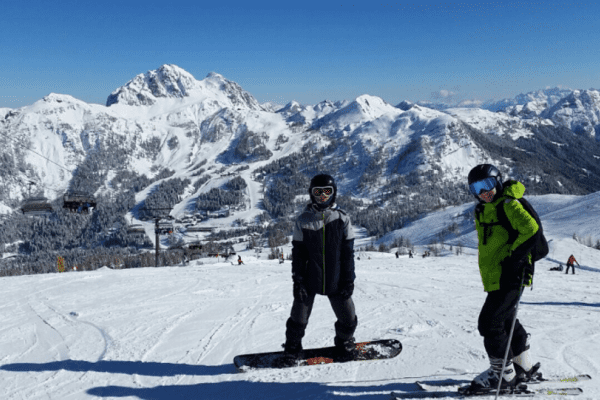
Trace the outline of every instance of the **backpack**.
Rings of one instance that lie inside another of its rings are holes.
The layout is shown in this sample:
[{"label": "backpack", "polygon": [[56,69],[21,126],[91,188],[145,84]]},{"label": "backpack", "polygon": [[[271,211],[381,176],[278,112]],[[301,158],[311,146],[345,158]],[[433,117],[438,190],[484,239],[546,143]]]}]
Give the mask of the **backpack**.
[{"label": "backpack", "polygon": [[[537,213],[529,202],[524,198],[516,199],[523,207],[535,220],[539,227],[538,231],[534,235],[533,239],[535,243],[531,251],[532,259],[533,262],[539,261],[548,255],[549,251],[548,243],[543,233],[543,229],[541,221]],[[504,210],[504,203],[502,203],[502,207],[497,207],[497,216],[503,227],[509,231],[509,243],[514,243],[519,234],[517,230],[513,229]],[[507,201],[513,201],[510,197]]]},{"label": "backpack", "polygon": [[[486,235],[487,227],[493,225],[500,225],[508,231],[509,237],[508,243],[513,244],[519,235],[518,231],[513,228],[507,216],[504,208],[504,204],[513,200],[518,201],[523,207],[534,219],[539,226],[538,230],[530,240],[535,241],[531,251],[533,265],[527,269],[533,277],[535,262],[540,260],[548,255],[549,251],[548,243],[543,233],[543,229],[541,221],[537,213],[531,205],[525,198],[515,199],[508,197],[506,200],[499,204],[496,209],[498,221],[490,224],[480,223],[484,228],[484,244],[487,240]],[[479,215],[482,210],[478,205],[475,209],[475,217],[479,219]]]}]

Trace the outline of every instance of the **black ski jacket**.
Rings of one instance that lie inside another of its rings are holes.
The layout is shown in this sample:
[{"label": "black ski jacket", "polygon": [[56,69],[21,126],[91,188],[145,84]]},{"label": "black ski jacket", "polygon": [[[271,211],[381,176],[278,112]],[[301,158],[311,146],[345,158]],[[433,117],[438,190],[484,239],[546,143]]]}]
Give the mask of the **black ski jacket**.
[{"label": "black ski jacket", "polygon": [[292,276],[294,281],[301,282],[308,291],[323,295],[335,294],[347,284],[354,282],[355,277],[354,254],[354,234],[350,220],[346,214],[334,205],[331,207],[321,211],[309,204],[298,217],[295,225],[292,243]]}]

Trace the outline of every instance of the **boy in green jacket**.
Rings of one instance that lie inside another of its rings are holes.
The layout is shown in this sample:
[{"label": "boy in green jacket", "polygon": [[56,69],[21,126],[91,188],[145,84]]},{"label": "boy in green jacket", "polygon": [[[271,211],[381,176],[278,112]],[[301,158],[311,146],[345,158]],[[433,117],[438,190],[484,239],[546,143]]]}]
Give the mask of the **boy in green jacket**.
[{"label": "boy in green jacket", "polygon": [[[502,177],[495,165],[483,164],[473,168],[468,175],[469,190],[480,201],[475,210],[475,221],[478,238],[479,266],[484,288],[488,294],[479,317],[478,329],[484,340],[484,345],[489,357],[491,367],[472,380],[471,388],[497,388],[502,375],[501,388],[510,388],[535,376],[540,365],[532,365],[529,350],[529,336],[518,320],[516,322],[506,364],[502,374],[503,360],[509,340],[509,336],[517,305],[524,286],[530,286],[532,279],[531,268],[532,262],[531,251],[535,243],[533,237],[540,227],[535,220],[518,201],[523,195],[525,188],[522,183],[515,181],[502,182]],[[498,207],[502,207],[512,227],[519,232],[515,242],[509,242],[509,231],[499,223]]]}]

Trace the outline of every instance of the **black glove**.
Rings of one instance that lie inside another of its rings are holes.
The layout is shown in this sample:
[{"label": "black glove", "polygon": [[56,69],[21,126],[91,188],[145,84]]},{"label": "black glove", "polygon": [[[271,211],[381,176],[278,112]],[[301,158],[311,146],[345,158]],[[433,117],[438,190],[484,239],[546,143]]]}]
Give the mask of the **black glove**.
[{"label": "black glove", "polygon": [[534,270],[534,264],[531,264],[527,261],[522,264],[523,278],[523,286],[526,287],[531,287],[533,282]]},{"label": "black glove", "polygon": [[293,293],[294,299],[298,300],[303,303],[305,302],[308,297],[308,293],[306,288],[302,282],[298,281],[294,281],[293,288]]},{"label": "black glove", "polygon": [[528,287],[532,285],[533,273],[533,265],[529,263],[527,256],[520,259],[516,259],[510,256],[502,260],[500,264],[502,269],[502,273],[504,277],[504,282],[515,282],[513,283],[521,282],[521,277],[523,277],[523,285]]},{"label": "black glove", "polygon": [[354,283],[352,282],[348,282],[344,284],[343,283],[338,293],[340,297],[344,299],[345,300],[349,299],[352,295],[354,290]]}]

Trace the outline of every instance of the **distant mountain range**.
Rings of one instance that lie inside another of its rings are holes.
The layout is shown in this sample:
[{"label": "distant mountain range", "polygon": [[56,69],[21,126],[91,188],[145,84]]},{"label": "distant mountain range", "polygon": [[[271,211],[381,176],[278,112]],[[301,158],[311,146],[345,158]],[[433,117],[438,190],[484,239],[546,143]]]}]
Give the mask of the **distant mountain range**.
[{"label": "distant mountain range", "polygon": [[[237,84],[214,72],[199,80],[175,65],[165,65],[137,76],[108,95],[106,106],[85,103],[68,95],[51,94],[29,106],[16,109],[0,108],[0,208],[5,227],[11,226],[2,240],[6,248],[29,254],[39,251],[84,247],[131,246],[125,231],[130,224],[147,224],[148,239],[154,240],[146,208],[171,207],[174,218],[210,211],[227,210],[227,217],[203,220],[199,225],[216,227],[225,232],[257,225],[287,231],[289,219],[307,198],[306,189],[312,173],[329,172],[338,179],[340,202],[370,235],[383,235],[434,209],[471,200],[464,183],[469,170],[478,163],[495,163],[506,175],[524,181],[529,193],[584,194],[600,190],[600,92],[592,90],[547,89],[520,95],[514,99],[462,108],[404,101],[395,106],[367,93],[351,101],[324,101],[313,106],[291,102],[286,105],[262,104]],[[100,202],[92,217],[75,223],[59,210],[63,192],[78,191],[94,194]],[[40,195],[54,202],[56,212],[51,218],[24,219],[17,211],[27,197]],[[61,241],[48,235],[48,223],[63,227],[68,238]],[[182,227],[177,243],[193,237]]]}]

